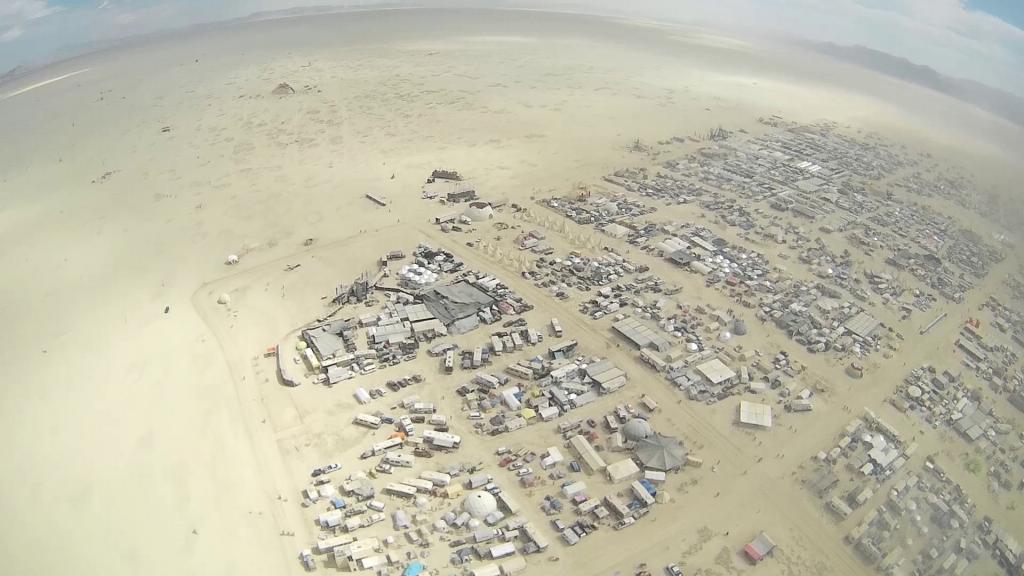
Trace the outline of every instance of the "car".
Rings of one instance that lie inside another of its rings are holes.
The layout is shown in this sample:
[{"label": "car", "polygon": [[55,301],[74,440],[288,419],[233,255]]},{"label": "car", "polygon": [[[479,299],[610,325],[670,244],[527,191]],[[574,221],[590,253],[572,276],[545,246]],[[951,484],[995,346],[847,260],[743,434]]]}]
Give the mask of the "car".
[{"label": "car", "polygon": [[497,456],[498,455],[503,455],[509,453],[509,448],[502,446],[504,447],[499,447],[496,451]]},{"label": "car", "polygon": [[524,477],[529,475],[533,473],[532,469],[528,467],[523,467],[525,468],[521,468],[516,471],[516,475],[520,477]]},{"label": "car", "polygon": [[668,576],[684,576],[682,569],[676,564],[670,564],[665,567],[665,571]]},{"label": "car", "polygon": [[388,388],[392,390],[393,391],[399,391],[401,388],[399,384],[395,381],[391,380],[388,380],[386,384]]},{"label": "car", "polygon": [[574,460],[570,462],[569,466],[572,471],[576,473],[582,472],[581,471],[581,467],[578,461]]},{"label": "car", "polygon": [[510,470],[517,470],[523,467],[523,462],[515,461],[516,462],[511,462],[508,466],[509,471]]},{"label": "car", "polygon": [[395,418],[391,416],[385,415],[381,415],[380,418],[382,423],[392,425],[395,423]]},{"label": "car", "polygon": [[561,532],[565,530],[566,526],[562,520],[558,519],[551,520],[553,528],[558,532]]},{"label": "car", "polygon": [[331,464],[313,469],[310,475],[315,478],[316,477],[333,472],[341,468],[341,465],[337,463],[333,463]]},{"label": "car", "polygon": [[615,530],[621,530],[630,526],[636,523],[635,519],[632,517],[626,517],[614,525]]},{"label": "car", "polygon": [[597,424],[597,422],[592,418],[588,418],[586,422],[587,422],[587,425],[591,428],[596,428]]}]

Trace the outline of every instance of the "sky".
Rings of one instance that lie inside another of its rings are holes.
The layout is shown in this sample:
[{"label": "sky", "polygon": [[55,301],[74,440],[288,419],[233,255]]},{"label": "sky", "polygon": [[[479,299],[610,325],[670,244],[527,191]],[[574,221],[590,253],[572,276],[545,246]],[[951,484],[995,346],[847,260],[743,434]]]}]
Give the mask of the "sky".
[{"label": "sky", "polygon": [[[865,46],[906,58],[952,76],[976,80],[1024,96],[1024,0],[629,0],[555,0],[417,0],[418,4],[571,8],[582,11],[630,13],[640,17],[669,20],[744,33],[754,33]],[[379,0],[0,0],[0,72],[22,64],[39,64],[68,54],[67,47],[247,15],[259,11],[307,5],[342,4],[368,6]]]}]

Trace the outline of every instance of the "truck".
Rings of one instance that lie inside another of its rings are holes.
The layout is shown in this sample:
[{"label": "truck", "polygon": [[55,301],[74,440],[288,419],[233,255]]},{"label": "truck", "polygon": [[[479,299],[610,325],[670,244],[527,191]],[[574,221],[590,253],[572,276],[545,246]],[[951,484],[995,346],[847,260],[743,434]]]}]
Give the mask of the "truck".
[{"label": "truck", "polygon": [[618,431],[620,427],[618,420],[611,414],[605,414],[605,421],[610,432],[614,433]]},{"label": "truck", "polygon": [[444,361],[443,367],[446,374],[450,374],[454,372],[455,354],[454,350],[451,349],[445,352]]},{"label": "truck", "polygon": [[557,318],[551,318],[551,328],[552,332],[555,337],[560,338],[563,336],[563,331],[561,326]]},{"label": "truck", "polygon": [[559,423],[557,427],[559,433],[563,434],[570,431],[580,428],[582,424],[582,420],[577,419]]}]

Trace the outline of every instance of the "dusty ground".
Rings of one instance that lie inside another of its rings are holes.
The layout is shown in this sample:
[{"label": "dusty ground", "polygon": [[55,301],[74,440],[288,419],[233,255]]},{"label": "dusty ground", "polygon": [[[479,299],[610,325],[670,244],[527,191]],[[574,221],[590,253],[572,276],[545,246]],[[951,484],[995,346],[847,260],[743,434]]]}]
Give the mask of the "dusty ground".
[{"label": "dusty ground", "polygon": [[[779,113],[798,122],[826,117],[850,126],[873,129],[970,164],[983,155],[990,167],[1020,133],[958,104],[854,69],[739,43],[715,44],[661,29],[543,14],[503,14],[499,28],[487,14],[391,12],[272,22],[186,35],[65,62],[3,90],[5,94],[80,70],[89,70],[0,101],[0,129],[14,145],[0,159],[0,261],[6,282],[0,283],[0,362],[8,375],[0,396],[0,426],[8,456],[0,466],[1,554],[13,573],[154,574],[298,574],[295,553],[311,539],[310,514],[296,502],[311,465],[334,459],[349,465],[368,435],[347,424],[354,402],[342,389],[278,388],[260,351],[324,310],[319,298],[366,267],[383,249],[408,249],[423,239],[451,247],[475,266],[498,266],[424,222],[443,208],[418,200],[420,181],[435,167],[453,167],[470,176],[487,196],[525,201],[536,192],[559,190],[638,161],[624,149],[634,137],[650,141],[718,126],[754,128],[757,116]],[[784,548],[776,560],[757,569],[764,574],[865,574],[839,538],[850,526],[837,527],[791,477],[799,462],[811,456],[849,419],[842,406],[880,405],[901,373],[895,362],[912,366],[946,349],[955,318],[856,386],[839,376],[838,367],[813,358],[808,367],[833,384],[820,409],[805,419],[786,415],[772,431],[755,433],[734,429],[732,408],[682,404],[659,378],[643,369],[604,329],[525,285],[520,291],[539,306],[531,321],[556,315],[590,353],[610,355],[631,372],[631,386],[588,412],[649,392],[663,406],[654,423],[687,439],[708,462],[722,460],[717,475],[708,467],[672,478],[673,501],[625,533],[601,532],[562,556],[558,568],[578,575],[626,573],[638,562],[680,560],[708,575],[748,571],[735,553],[756,530],[768,529]],[[432,379],[422,392],[454,408],[454,378],[442,380],[424,358],[418,367]],[[501,442],[544,448],[556,442],[550,427],[535,426]],[[457,460],[485,460],[498,441],[471,438]],[[680,298],[715,303],[721,297],[676,272],[687,288]],[[793,347],[752,325],[750,344],[770,350]],[[391,197],[391,208],[377,208],[362,198],[370,190]],[[292,97],[271,97],[270,90],[284,80],[298,90]],[[237,269],[222,266],[228,253],[243,254]],[[225,290],[233,295],[230,310],[213,302]],[[518,498],[539,523],[535,499]],[[973,300],[952,313],[966,315]]]}]

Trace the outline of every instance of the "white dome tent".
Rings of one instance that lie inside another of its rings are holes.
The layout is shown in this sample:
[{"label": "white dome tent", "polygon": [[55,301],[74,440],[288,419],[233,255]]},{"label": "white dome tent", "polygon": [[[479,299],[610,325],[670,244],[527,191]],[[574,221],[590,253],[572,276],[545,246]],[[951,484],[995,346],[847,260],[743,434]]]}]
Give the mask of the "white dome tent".
[{"label": "white dome tent", "polygon": [[432,284],[438,280],[438,274],[416,264],[410,264],[402,267],[399,271],[399,281],[403,284],[414,287],[423,287]]},{"label": "white dome tent", "polygon": [[463,510],[476,519],[482,519],[496,511],[497,511],[497,503],[494,497],[490,493],[483,491],[474,491],[467,495],[463,502]]},{"label": "white dome tent", "polygon": [[646,420],[639,418],[634,418],[625,423],[622,428],[622,436],[628,441],[636,442],[642,439],[652,436],[654,432],[651,426]]},{"label": "white dome tent", "polygon": [[471,202],[463,213],[463,216],[474,222],[482,222],[493,218],[494,214],[493,209],[488,202]]}]

